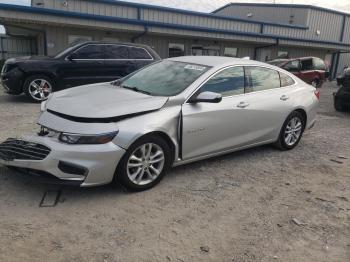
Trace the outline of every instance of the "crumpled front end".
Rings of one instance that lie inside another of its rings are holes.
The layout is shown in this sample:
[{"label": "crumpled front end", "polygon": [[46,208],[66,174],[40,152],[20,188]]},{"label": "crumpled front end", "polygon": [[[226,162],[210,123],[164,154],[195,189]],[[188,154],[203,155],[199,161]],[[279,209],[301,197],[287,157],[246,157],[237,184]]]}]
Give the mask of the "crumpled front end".
[{"label": "crumpled front end", "polygon": [[71,145],[60,142],[57,136],[52,135],[43,136],[37,135],[27,136],[22,139],[9,139],[0,144],[0,164],[10,167],[16,168],[18,171],[43,178],[44,181],[52,181],[53,183],[86,186],[95,186],[110,183],[113,179],[116,168],[118,163],[126,151],[112,142],[104,144],[88,145]]}]

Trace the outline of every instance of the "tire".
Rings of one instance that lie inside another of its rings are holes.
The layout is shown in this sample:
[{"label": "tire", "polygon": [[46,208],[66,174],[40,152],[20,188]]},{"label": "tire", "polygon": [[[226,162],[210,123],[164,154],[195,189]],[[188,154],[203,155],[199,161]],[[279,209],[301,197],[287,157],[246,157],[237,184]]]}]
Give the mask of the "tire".
[{"label": "tire", "polygon": [[[139,139],[129,147],[122,159],[118,165],[113,183],[118,184],[119,183],[127,189],[131,191],[143,191],[152,188],[160,182],[168,170],[171,165],[171,149],[165,140],[160,137],[151,135],[147,135]],[[142,154],[143,147],[145,150],[146,154]],[[164,161],[160,160],[162,155]],[[147,157],[148,154],[151,157]],[[152,148],[149,146],[152,145]]]},{"label": "tire", "polygon": [[25,81],[23,86],[24,92],[31,101],[36,102],[40,102],[45,101],[48,97],[54,90],[54,84],[52,80],[52,79],[47,76],[43,75],[33,75],[28,77]]},{"label": "tire", "polygon": [[337,99],[338,98],[334,99],[334,106],[335,110],[339,112],[343,112],[345,110],[343,105],[342,104],[340,99],[339,98]]},{"label": "tire", "polygon": [[[282,126],[278,140],[276,141],[274,145],[281,150],[285,151],[286,150],[290,150],[296,147],[299,143],[303,134],[305,127],[306,122],[303,115],[299,112],[297,111],[293,111],[287,118]],[[294,122],[295,124],[293,128],[293,122],[291,121],[294,121],[297,120],[297,122]],[[292,138],[291,138],[287,135],[290,134]],[[293,131],[291,129],[292,127]]]},{"label": "tire", "polygon": [[311,82],[312,83],[310,84],[316,88],[321,88],[323,83],[322,81],[316,78]]}]

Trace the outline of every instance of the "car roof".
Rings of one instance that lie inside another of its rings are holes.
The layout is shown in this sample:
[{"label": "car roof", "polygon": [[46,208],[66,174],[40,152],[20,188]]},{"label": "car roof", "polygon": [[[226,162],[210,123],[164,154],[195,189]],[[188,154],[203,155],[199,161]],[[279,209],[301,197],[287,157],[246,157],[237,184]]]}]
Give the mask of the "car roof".
[{"label": "car roof", "polygon": [[268,61],[269,62],[287,62],[297,60],[306,60],[315,58],[317,57],[308,56],[310,57],[300,57],[285,59],[276,59]]},{"label": "car roof", "polygon": [[101,45],[108,44],[106,45],[110,44],[125,45],[125,46],[138,47],[146,48],[150,49],[150,47],[146,45],[133,43],[129,43],[113,41],[84,41],[71,45],[74,46],[81,46],[91,44],[103,44]]},{"label": "car roof", "polygon": [[218,56],[184,56],[180,57],[177,57],[165,59],[167,60],[181,62],[189,63],[198,64],[206,66],[213,67],[229,65],[267,65],[264,63],[252,60],[239,58],[226,57]]}]

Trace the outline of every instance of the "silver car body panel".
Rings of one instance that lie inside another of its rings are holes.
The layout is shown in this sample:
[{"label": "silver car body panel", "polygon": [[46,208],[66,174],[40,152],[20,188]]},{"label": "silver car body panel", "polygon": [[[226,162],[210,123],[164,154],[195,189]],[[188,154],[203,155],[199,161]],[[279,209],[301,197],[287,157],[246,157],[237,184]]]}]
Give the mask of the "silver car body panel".
[{"label": "silver car body panel", "polygon": [[[114,176],[117,165],[130,145],[142,136],[152,133],[156,133],[165,137],[173,149],[174,162],[175,166],[242,149],[277,141],[282,126],[288,115],[295,110],[303,110],[307,116],[306,129],[314,125],[318,101],[314,93],[315,89],[290,73],[271,65],[249,60],[218,57],[181,57],[168,60],[211,66],[211,68],[188,87],[181,94],[171,97],[155,97],[120,88],[107,83],[74,88],[55,93],[47,103],[45,108],[62,114],[91,120],[91,122],[81,122],[59,116],[44,110],[37,123],[54,131],[78,134],[100,134],[118,131],[118,134],[111,143],[100,145],[67,145],[59,142],[57,136],[49,137],[31,136],[24,139],[46,145],[53,150],[43,161],[0,161],[4,165],[25,167],[47,171],[61,179],[83,179],[81,186],[92,186],[111,182]],[[212,104],[208,103],[190,104],[188,100],[205,82],[222,69],[235,66],[257,66],[270,68],[288,75],[296,81],[294,85],[290,86],[226,97],[219,103]],[[87,167],[89,171],[86,178],[68,176],[57,169],[57,163],[60,159],[76,164]],[[115,122],[93,122],[96,119],[116,117],[130,115]],[[236,106],[243,102],[249,105],[245,109]],[[281,100],[282,96],[287,96],[288,100]]]}]

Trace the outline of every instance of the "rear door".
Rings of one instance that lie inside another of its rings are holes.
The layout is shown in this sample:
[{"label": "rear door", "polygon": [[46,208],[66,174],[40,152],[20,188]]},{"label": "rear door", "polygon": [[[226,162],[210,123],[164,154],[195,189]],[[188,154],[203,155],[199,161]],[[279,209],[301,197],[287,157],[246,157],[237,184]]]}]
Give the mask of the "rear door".
[{"label": "rear door", "polygon": [[256,66],[252,66],[248,67],[245,67],[248,81],[248,88],[243,102],[249,105],[244,109],[246,117],[246,121],[250,123],[247,127],[246,131],[247,137],[247,144],[253,145],[258,143],[271,142],[277,140],[282,125],[287,117],[290,113],[292,106],[292,102],[296,94],[294,86],[295,82],[292,78],[285,74],[269,68]]},{"label": "rear door", "polygon": [[301,70],[300,75],[297,76],[302,79],[304,81],[310,85],[315,78],[315,70],[313,60],[312,58],[307,58],[309,59],[303,59],[300,61],[301,65]]},{"label": "rear door", "polygon": [[133,71],[135,71],[155,61],[154,60],[154,59],[148,51],[144,48],[140,47],[131,46],[127,49],[129,49],[129,57],[132,61],[132,64],[130,69]]},{"label": "rear door", "polygon": [[105,47],[106,61],[105,59],[106,74],[109,80],[113,80],[121,78],[139,69],[152,62],[153,62],[153,58],[144,48],[124,45],[112,44],[106,44]]},{"label": "rear door", "polygon": [[105,64],[105,72],[107,80],[108,81],[116,80],[125,76],[130,72],[132,71],[129,67],[131,66],[132,62],[129,58],[129,54],[128,47],[124,45],[112,44],[108,44],[104,46],[105,48],[105,53],[106,57]]},{"label": "rear door", "polygon": [[105,80],[104,75],[105,75],[104,68],[104,56],[103,45],[93,44],[89,44],[80,48],[73,53],[73,59],[69,60],[66,57],[66,63],[62,64],[58,70],[60,75],[63,80],[65,87],[69,87],[100,82],[102,82]]}]

